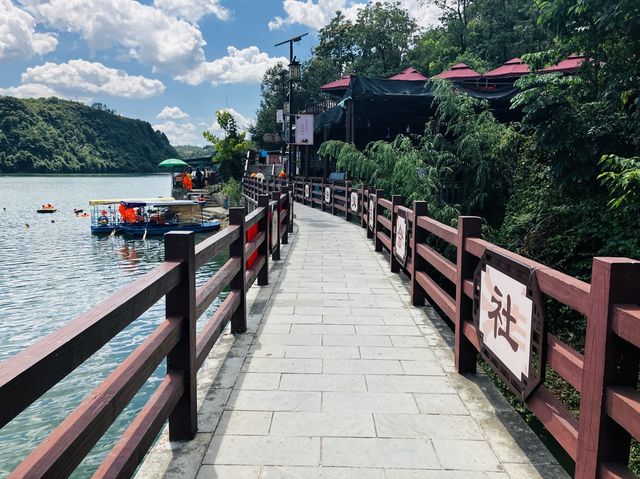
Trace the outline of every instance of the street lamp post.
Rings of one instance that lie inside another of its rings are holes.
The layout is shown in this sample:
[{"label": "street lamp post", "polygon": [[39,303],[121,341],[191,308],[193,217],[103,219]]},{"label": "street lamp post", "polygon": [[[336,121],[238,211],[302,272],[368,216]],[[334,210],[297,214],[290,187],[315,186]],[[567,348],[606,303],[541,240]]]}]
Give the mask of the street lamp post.
[{"label": "street lamp post", "polygon": [[292,119],[295,114],[293,106],[293,85],[295,81],[299,81],[301,77],[300,70],[300,64],[296,59],[293,53],[293,44],[302,41],[300,40],[309,33],[305,33],[300,35],[276,44],[274,46],[279,46],[288,43],[290,52],[289,61],[288,108],[288,112],[283,112],[284,117],[288,119],[287,127],[288,131],[289,157],[288,156],[287,174],[290,179],[294,172],[294,161],[293,156],[294,144]]}]

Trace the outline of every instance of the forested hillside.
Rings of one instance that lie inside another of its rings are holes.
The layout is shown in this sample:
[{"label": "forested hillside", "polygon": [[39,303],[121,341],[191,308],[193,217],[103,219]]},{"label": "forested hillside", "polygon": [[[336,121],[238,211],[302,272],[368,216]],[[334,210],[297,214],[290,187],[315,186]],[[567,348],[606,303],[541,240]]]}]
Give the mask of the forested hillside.
[{"label": "forested hillside", "polygon": [[203,147],[191,145],[182,145],[174,147],[176,150],[180,158],[184,160],[195,158],[200,158],[209,156],[213,156],[215,152],[215,148],[212,146],[205,146]]},{"label": "forested hillside", "polygon": [[37,99],[21,99],[0,96],[0,173],[89,173],[150,172],[156,170],[156,165],[164,159],[178,155],[164,134],[153,130],[149,123],[119,116],[100,105],[92,107],[78,102],[62,100],[57,98]]}]

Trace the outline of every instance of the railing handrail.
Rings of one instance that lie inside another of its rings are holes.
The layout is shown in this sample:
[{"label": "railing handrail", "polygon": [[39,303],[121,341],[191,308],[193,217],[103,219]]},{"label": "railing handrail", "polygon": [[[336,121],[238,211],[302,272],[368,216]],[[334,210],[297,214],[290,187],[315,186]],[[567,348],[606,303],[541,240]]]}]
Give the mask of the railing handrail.
[{"label": "railing handrail", "polygon": [[[457,229],[427,216],[426,202],[414,202],[412,209],[402,205],[401,197],[384,198],[384,192],[367,186],[346,188],[344,195],[335,195],[334,190],[343,191],[321,178],[293,178],[294,200],[334,213],[352,190],[358,193],[357,211],[345,215],[346,219],[356,217],[374,243],[376,251],[389,250],[391,271],[404,271],[411,278],[411,297],[413,305],[421,305],[427,296],[455,325],[455,362],[457,372],[474,372],[479,345],[474,324],[470,321],[473,292],[472,272],[486,249],[492,249],[534,269],[541,292],[587,317],[586,347],[584,355],[548,332],[546,363],[581,394],[580,420],[542,384],[527,400],[526,405],[540,420],[576,463],[576,478],[611,477],[634,477],[627,468],[630,437],[640,440],[640,393],[636,391],[640,337],[640,262],[624,258],[594,258],[591,284],[495,245],[481,238],[481,218],[459,216]],[[393,252],[397,216],[401,211],[407,220],[410,242],[406,266],[401,268]],[[455,247],[457,256],[455,263],[427,244],[428,235],[432,235]],[[428,274],[427,265],[435,268],[449,285],[447,290]],[[324,188],[329,188],[330,201],[317,201],[318,189],[324,197]],[[373,224],[369,224],[369,199],[373,200]],[[618,345],[618,338],[627,342],[627,346]],[[610,426],[613,420],[619,427]],[[447,291],[455,290],[454,297]]]},{"label": "railing handrail", "polygon": [[[167,376],[103,462],[96,474],[122,477],[132,474],[167,419],[171,439],[191,439],[197,430],[195,385],[197,372],[229,321],[234,334],[246,331],[246,292],[256,279],[261,286],[268,283],[268,256],[270,249],[274,259],[279,259],[279,244],[287,242],[287,230],[272,232],[269,218],[273,211],[284,211],[284,217],[292,218],[289,196],[276,189],[272,200],[266,195],[259,195],[257,209],[247,216],[244,208],[230,208],[230,226],[195,245],[193,233],[171,232],[165,235],[165,261],[90,310],[0,364],[0,429],[47,391],[79,366],[159,300],[166,295],[166,319],[90,394],[20,464],[10,477],[66,476],[72,472],[102,436],[161,362],[167,357]],[[196,289],[195,272],[228,247],[230,257],[204,284]],[[199,334],[195,334],[195,322],[228,285],[231,290]],[[253,262],[248,269],[245,261]]]}]

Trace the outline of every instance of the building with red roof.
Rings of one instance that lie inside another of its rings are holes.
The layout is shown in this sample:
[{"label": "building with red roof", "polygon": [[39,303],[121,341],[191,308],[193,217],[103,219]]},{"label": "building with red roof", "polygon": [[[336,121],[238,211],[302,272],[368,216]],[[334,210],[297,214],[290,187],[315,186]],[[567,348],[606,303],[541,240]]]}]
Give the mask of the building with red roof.
[{"label": "building with red roof", "polygon": [[540,70],[541,72],[546,73],[558,72],[563,73],[573,73],[583,64],[586,59],[586,56],[577,55],[570,55],[569,57],[555,65]]},{"label": "building with red roof", "polygon": [[519,77],[531,73],[529,66],[520,59],[516,57],[506,62],[501,66],[486,73],[482,76],[489,79],[510,78]]},{"label": "building with red roof", "polygon": [[481,74],[472,69],[464,63],[459,63],[451,67],[451,68],[431,77],[434,78],[439,78],[453,80],[472,80],[481,78]]},{"label": "building with red roof", "polygon": [[429,79],[413,67],[410,67],[389,78],[391,80],[396,80],[417,81],[425,81]]},{"label": "building with red roof", "polygon": [[337,93],[340,91],[346,91],[350,83],[352,77],[351,73],[346,75],[344,75],[339,79],[321,86],[320,89],[331,93]]}]

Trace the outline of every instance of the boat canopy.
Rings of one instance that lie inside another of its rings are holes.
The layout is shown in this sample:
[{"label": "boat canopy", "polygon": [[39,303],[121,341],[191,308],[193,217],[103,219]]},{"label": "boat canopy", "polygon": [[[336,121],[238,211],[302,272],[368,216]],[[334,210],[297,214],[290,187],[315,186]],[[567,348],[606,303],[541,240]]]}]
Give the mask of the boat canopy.
[{"label": "boat canopy", "polygon": [[129,199],[95,199],[89,201],[89,205],[93,206],[100,205],[104,205],[119,204],[125,202],[160,202],[175,201],[174,197],[160,197],[156,198],[151,198]]},{"label": "boat canopy", "polygon": [[131,208],[151,206],[173,207],[180,206],[197,206],[202,204],[198,202],[191,200],[173,200],[173,199],[169,201],[165,200],[153,199],[147,200],[121,200],[120,203],[126,207]]}]

